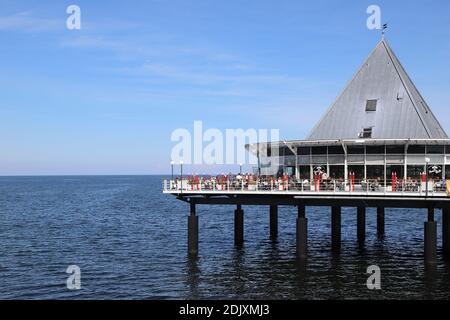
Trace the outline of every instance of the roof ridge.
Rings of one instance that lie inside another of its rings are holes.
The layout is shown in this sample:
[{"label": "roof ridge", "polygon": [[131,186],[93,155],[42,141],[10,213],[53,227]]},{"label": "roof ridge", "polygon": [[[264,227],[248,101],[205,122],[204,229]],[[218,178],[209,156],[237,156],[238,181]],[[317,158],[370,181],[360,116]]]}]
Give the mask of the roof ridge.
[{"label": "roof ridge", "polygon": [[378,42],[374,49],[371,51],[364,61],[357,70],[347,82],[344,87],[344,88],[340,93],[330,105],[322,116],[319,120],[310,131],[307,137],[308,140],[315,130],[322,122],[333,108],[333,107],[340,98],[347,90],[355,78],[363,69],[371,57],[376,51],[378,47],[381,43],[382,43],[383,39],[382,37]]},{"label": "roof ridge", "polygon": [[[408,95],[416,110],[430,138],[431,138],[430,128],[424,119],[422,112],[421,112],[416,100],[413,96],[411,90],[419,96],[421,104],[432,117],[434,121],[438,126],[437,130],[438,128],[446,137],[447,135],[445,131],[426,102],[422,95],[415,85],[413,81],[409,76],[402,64],[394,52],[391,48],[388,42],[383,38],[382,41],[391,61],[392,61],[397,73],[402,81],[403,85],[407,91]],[[397,69],[397,65],[402,72],[402,73]],[[412,88],[409,87],[411,84]],[[403,78],[406,77],[406,79]]]},{"label": "roof ridge", "polygon": [[414,108],[418,115],[421,122],[425,129],[427,134],[431,138],[430,130],[429,129],[422,116],[421,112],[419,111],[414,98],[413,98],[409,88],[405,82],[405,81],[400,73],[398,69],[398,67],[403,69],[406,72],[400,62],[395,55],[391,49],[387,42],[383,37],[381,41],[387,53],[389,58],[392,62],[395,70],[400,79],[400,80],[408,95],[414,107]]},{"label": "roof ridge", "polygon": [[[437,119],[389,45],[385,37],[381,37],[376,46],[353,75],[344,88],[307,135],[307,139],[339,139],[356,138],[362,127],[363,128],[376,126],[371,138],[426,138],[435,139],[448,137],[443,128]],[[362,109],[361,103],[375,98],[379,101],[380,109],[375,113]],[[398,121],[404,124],[400,127],[397,125]]]}]

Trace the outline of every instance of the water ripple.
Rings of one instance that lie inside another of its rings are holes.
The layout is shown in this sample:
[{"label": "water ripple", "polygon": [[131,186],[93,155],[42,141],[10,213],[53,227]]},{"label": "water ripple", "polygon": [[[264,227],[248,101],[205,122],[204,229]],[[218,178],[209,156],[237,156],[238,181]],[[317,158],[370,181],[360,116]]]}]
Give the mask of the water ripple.
[{"label": "water ripple", "polygon": [[[295,207],[281,207],[279,211],[279,237],[277,241],[269,240],[268,207],[245,206],[245,246],[239,250],[233,247],[233,207],[201,206],[198,210],[200,222],[199,259],[188,259],[186,253],[187,205],[170,196],[161,194],[161,177],[1,177],[0,182],[0,234],[3,252],[0,256],[0,299],[288,299],[426,299],[433,298],[448,299],[450,291],[450,265],[440,259],[435,269],[426,269],[423,263],[423,223],[426,213],[422,210],[386,209],[386,236],[380,239],[376,233],[375,211],[368,208],[366,245],[361,249],[356,242],[356,209],[342,208],[342,248],[340,256],[332,254],[330,248],[330,208],[306,208],[309,220],[308,257],[307,263],[299,263],[295,257]],[[366,289],[366,267],[372,264],[379,265],[382,271],[382,290],[374,291]],[[74,291],[66,289],[66,268],[72,263],[81,267],[82,290]],[[439,231],[438,242],[442,243]],[[436,218],[440,224],[440,213]]]}]

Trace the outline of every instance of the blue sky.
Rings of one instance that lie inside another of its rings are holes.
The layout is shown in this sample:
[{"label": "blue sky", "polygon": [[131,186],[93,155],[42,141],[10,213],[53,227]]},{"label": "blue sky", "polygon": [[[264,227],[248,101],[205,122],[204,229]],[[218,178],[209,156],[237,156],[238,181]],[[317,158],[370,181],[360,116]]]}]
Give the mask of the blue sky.
[{"label": "blue sky", "polygon": [[[450,1],[440,1],[234,1],[162,1],[42,1],[0,0],[0,175],[95,174],[154,174],[170,172],[171,132],[177,128],[192,129],[194,120],[202,120],[206,128],[279,128],[282,139],[299,139],[304,137],[341,90],[378,41],[381,33],[366,28],[367,6],[374,4],[381,6],[383,22],[389,22],[388,41],[445,129],[450,133],[450,115],[447,111],[450,99]],[[68,30],[65,25],[67,17],[66,8],[72,4],[80,5],[82,15],[82,30]]]}]

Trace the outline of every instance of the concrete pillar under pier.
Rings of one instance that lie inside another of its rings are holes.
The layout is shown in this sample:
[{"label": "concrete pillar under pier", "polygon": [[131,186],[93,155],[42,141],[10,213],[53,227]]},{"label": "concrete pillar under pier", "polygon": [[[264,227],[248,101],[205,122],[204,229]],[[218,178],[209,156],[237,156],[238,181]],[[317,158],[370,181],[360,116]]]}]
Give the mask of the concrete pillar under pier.
[{"label": "concrete pillar under pier", "polygon": [[303,205],[298,205],[298,214],[296,226],[296,231],[297,253],[297,257],[301,259],[306,259],[307,255],[307,219],[305,213],[305,206]]},{"label": "concrete pillar under pier", "polygon": [[241,205],[237,205],[237,209],[235,211],[235,224],[234,233],[235,245],[238,246],[242,246],[244,241],[244,212],[241,207]]},{"label": "concrete pillar under pier", "polygon": [[385,208],[383,207],[377,207],[377,234],[380,236],[384,235],[385,231]]},{"label": "concrete pillar under pier", "polygon": [[437,262],[437,231],[436,233],[437,228],[436,223],[434,220],[434,208],[428,208],[428,220],[424,224],[424,257],[425,263],[429,264],[433,264]]},{"label": "concrete pillar under pier", "polygon": [[196,216],[196,208],[195,203],[190,203],[190,214],[188,217],[188,254],[191,256],[197,256],[198,254],[198,216]]},{"label": "concrete pillar under pier", "polygon": [[450,257],[450,208],[447,207],[442,209],[442,243],[443,253],[446,257]]},{"label": "concrete pillar under pier", "polygon": [[270,236],[272,239],[276,239],[278,235],[278,206],[276,205],[270,205]]},{"label": "concrete pillar under pier", "polygon": [[341,207],[333,206],[331,209],[331,243],[332,251],[335,252],[339,252],[341,247]]},{"label": "concrete pillar under pier", "polygon": [[364,207],[358,207],[357,210],[357,239],[359,243],[359,245],[363,245],[365,241],[365,222],[366,208]]}]

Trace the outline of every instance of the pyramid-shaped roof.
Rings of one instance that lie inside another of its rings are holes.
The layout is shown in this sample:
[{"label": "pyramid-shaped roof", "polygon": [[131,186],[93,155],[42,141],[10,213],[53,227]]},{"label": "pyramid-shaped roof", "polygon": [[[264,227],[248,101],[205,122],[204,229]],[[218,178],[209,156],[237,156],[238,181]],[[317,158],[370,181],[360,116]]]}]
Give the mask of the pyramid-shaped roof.
[{"label": "pyramid-shaped roof", "polygon": [[360,137],[364,129],[371,128],[371,138],[376,139],[439,139],[448,138],[445,132],[417,89],[401,64],[383,37],[365,62],[357,72],[342,93],[330,107],[308,136],[307,140],[336,139],[356,139]]}]

